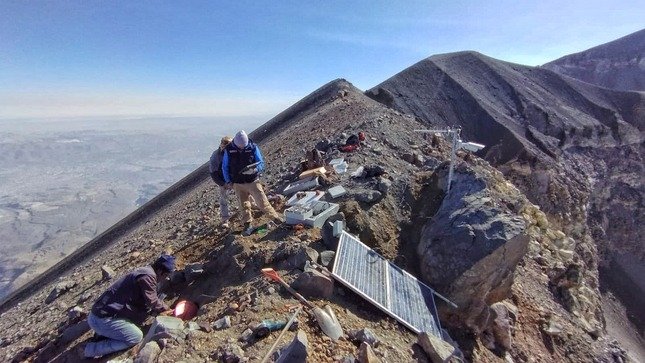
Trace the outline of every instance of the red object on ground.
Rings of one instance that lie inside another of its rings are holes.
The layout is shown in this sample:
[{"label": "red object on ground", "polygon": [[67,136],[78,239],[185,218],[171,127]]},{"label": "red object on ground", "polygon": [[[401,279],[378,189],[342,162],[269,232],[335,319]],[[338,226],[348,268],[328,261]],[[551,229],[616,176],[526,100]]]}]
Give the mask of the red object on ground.
[{"label": "red object on ground", "polygon": [[193,318],[197,315],[198,307],[194,302],[189,301],[185,300],[180,300],[177,304],[174,309],[173,315],[184,320],[189,320]]},{"label": "red object on ground", "polygon": [[339,150],[342,152],[350,152],[355,151],[358,147],[358,145],[347,145],[339,147]]}]

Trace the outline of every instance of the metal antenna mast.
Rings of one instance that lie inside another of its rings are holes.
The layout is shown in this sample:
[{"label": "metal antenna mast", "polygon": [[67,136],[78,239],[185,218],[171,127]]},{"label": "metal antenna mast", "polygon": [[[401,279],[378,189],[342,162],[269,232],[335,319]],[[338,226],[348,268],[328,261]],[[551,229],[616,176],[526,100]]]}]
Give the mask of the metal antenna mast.
[{"label": "metal antenna mast", "polygon": [[456,156],[456,151],[463,148],[469,151],[474,152],[484,149],[485,145],[471,142],[463,142],[460,137],[461,128],[449,128],[447,129],[414,130],[415,132],[436,134],[437,133],[448,134],[451,138],[451,151],[449,171],[448,180],[447,193],[450,191],[453,174],[453,172]]}]

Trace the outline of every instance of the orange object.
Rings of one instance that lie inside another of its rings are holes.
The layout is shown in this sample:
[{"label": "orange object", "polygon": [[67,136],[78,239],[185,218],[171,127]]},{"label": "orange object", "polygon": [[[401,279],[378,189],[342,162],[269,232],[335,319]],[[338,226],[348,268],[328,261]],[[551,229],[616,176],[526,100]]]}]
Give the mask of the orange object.
[{"label": "orange object", "polygon": [[304,172],[299,175],[299,179],[303,179],[314,176],[321,175],[325,175],[327,171],[325,167],[323,166],[324,167],[320,167],[304,171]]},{"label": "orange object", "polygon": [[184,320],[190,320],[197,315],[198,307],[194,302],[189,301],[185,300],[180,300],[175,307],[173,315]]}]

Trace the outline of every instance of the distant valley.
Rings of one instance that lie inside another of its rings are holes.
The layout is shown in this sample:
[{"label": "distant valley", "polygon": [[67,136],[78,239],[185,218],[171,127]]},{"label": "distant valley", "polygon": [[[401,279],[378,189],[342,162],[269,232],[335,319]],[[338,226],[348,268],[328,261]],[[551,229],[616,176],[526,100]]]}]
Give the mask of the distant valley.
[{"label": "distant valley", "polygon": [[222,135],[233,133],[239,127],[255,128],[259,121],[249,119],[230,121],[197,118],[193,119],[60,121],[0,121],[0,242],[0,298],[34,277],[192,171],[207,160]]}]

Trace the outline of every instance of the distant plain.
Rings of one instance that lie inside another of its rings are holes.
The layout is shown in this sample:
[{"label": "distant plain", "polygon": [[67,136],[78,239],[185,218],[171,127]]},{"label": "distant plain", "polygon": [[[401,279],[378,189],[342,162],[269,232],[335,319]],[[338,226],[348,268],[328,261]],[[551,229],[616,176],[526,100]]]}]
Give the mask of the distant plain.
[{"label": "distant plain", "polygon": [[238,129],[252,130],[262,121],[257,118],[225,119],[203,118],[147,118],[143,119],[41,120],[0,120],[0,298],[39,274],[177,181],[207,161],[222,136],[232,134]]}]

